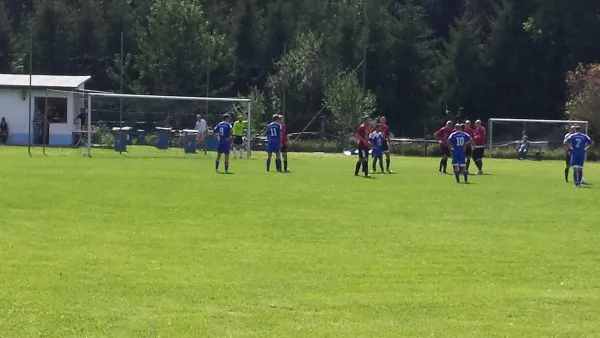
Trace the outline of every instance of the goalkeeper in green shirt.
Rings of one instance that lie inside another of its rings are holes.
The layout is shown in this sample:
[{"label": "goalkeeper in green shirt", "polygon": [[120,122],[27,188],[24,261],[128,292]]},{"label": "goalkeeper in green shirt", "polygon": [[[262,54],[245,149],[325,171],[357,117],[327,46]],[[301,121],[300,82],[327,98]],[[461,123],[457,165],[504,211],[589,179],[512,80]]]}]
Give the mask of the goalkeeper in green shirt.
[{"label": "goalkeeper in green shirt", "polygon": [[236,158],[236,151],[239,151],[239,159],[243,158],[243,150],[244,146],[243,137],[244,132],[247,128],[247,121],[245,120],[243,115],[239,115],[238,119],[233,125],[233,129],[232,133],[233,139],[233,158]]}]

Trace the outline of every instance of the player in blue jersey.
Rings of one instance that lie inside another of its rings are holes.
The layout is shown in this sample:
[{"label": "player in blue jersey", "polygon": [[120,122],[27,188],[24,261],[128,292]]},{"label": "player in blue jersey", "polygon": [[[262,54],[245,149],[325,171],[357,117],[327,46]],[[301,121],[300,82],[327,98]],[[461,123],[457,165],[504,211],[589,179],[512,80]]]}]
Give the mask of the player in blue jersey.
[{"label": "player in blue jersey", "polygon": [[230,114],[223,114],[223,120],[214,128],[214,133],[218,139],[217,148],[217,158],[215,164],[216,171],[218,171],[220,162],[221,155],[224,154],[225,169],[225,173],[229,173],[229,158],[231,145],[232,135],[232,125],[229,123],[230,119]]},{"label": "player in blue jersey", "polygon": [[272,122],[268,126],[266,130],[267,136],[267,156],[268,154],[266,165],[267,171],[270,171],[271,162],[273,152],[276,154],[276,168],[278,172],[282,172],[281,151],[281,140],[282,128],[280,116],[281,115],[275,114],[272,119]]},{"label": "player in blue jersey", "polygon": [[565,148],[570,150],[571,154],[570,167],[573,168],[573,177],[575,182],[575,186],[577,187],[581,186],[583,178],[583,167],[584,165],[586,152],[589,148],[593,142],[590,137],[583,133],[581,133],[581,126],[575,126],[575,132],[568,136],[564,141]]},{"label": "player in blue jersey", "polygon": [[451,134],[448,138],[448,144],[452,153],[452,162],[457,183],[460,183],[460,173],[463,173],[465,183],[468,183],[468,173],[466,169],[466,153],[465,148],[471,145],[472,139],[470,135],[464,131],[466,125],[462,124],[459,124],[456,131]]},{"label": "player in blue jersey", "polygon": [[385,137],[381,130],[382,128],[380,124],[376,124],[374,129],[370,136],[370,141],[373,145],[372,154],[373,158],[372,171],[374,174],[376,171],[376,166],[378,160],[380,167],[382,173],[386,173],[383,166],[383,157]]}]

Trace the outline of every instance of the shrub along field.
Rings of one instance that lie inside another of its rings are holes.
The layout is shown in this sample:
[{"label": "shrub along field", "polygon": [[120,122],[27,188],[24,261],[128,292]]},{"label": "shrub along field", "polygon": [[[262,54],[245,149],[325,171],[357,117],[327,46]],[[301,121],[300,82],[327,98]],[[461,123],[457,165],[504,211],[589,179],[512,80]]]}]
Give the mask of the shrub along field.
[{"label": "shrub along field", "polygon": [[471,176],[471,185],[456,184],[451,175],[437,175],[437,158],[392,157],[394,174],[377,174],[371,179],[353,176],[355,156],[290,154],[291,174],[266,173],[263,153],[255,152],[253,159],[231,160],[232,176],[214,173],[214,154],[183,155],[179,148],[164,152],[133,146],[127,154],[95,149],[93,158],[82,157],[77,149],[48,149],[46,157],[36,148],[30,158],[24,148],[0,147],[1,168],[0,219],[1,238],[0,247],[0,337],[134,337],[138,336],[199,337],[414,337],[599,336],[600,272],[599,189],[600,165],[588,164],[584,176],[593,184],[579,190],[563,181],[563,161],[485,160],[485,176]]}]

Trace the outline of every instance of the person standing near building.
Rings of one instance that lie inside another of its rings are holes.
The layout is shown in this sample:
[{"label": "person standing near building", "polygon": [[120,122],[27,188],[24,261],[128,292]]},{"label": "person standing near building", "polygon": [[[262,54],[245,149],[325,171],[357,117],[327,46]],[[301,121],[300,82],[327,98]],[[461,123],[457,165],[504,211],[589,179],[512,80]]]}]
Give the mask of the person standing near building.
[{"label": "person standing near building", "polygon": [[203,149],[206,155],[207,151],[207,150],[204,142],[206,134],[207,128],[207,124],[205,120],[201,118],[201,114],[197,114],[197,121],[195,125],[195,130],[199,131],[198,132],[197,137],[198,148],[203,147],[200,149]]},{"label": "person standing near building", "polygon": [[41,144],[43,140],[44,134],[44,117],[40,110],[38,109],[35,114],[35,115],[33,119],[33,143],[36,144]]},{"label": "person standing near building", "polygon": [[4,146],[7,142],[9,130],[8,125],[5,119],[5,117],[2,117],[0,123],[0,143],[4,144]]}]

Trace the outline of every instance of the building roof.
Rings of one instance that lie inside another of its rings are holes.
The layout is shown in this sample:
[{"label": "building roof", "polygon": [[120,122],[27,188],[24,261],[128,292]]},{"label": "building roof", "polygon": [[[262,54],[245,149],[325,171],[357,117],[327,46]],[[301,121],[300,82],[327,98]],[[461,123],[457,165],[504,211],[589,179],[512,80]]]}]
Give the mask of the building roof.
[{"label": "building roof", "polygon": [[[73,76],[51,75],[31,75],[31,86],[41,88],[54,88],[73,89],[77,88],[82,84],[88,81],[92,77],[88,76]],[[26,74],[0,74],[0,87],[11,87],[13,88],[30,87],[30,76]]]}]

